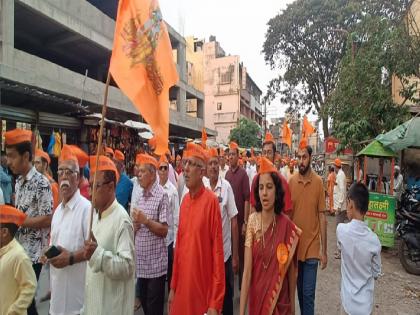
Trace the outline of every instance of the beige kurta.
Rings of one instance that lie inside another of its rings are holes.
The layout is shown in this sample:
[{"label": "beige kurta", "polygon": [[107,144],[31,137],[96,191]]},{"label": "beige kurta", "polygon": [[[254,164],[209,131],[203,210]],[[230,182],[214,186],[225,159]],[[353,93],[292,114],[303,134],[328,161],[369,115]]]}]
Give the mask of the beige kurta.
[{"label": "beige kurta", "polygon": [[21,245],[14,239],[9,244],[1,248],[0,249],[0,315],[7,315],[11,314],[18,315],[27,315],[27,310],[35,294],[37,283],[36,278],[31,261]]},{"label": "beige kurta", "polygon": [[98,247],[92,256],[89,262],[86,274],[85,303],[83,314],[90,315],[133,315],[135,287],[135,265],[134,234],[131,220],[124,208],[115,200],[107,210],[102,213],[101,220],[96,213],[93,220],[93,233],[98,243]]}]

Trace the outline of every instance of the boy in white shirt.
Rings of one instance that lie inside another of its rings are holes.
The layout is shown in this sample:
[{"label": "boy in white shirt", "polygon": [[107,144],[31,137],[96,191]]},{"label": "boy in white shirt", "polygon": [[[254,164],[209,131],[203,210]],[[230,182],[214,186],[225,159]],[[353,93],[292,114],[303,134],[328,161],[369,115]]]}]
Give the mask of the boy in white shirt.
[{"label": "boy in white shirt", "polygon": [[342,305],[341,314],[358,315],[364,315],[371,314],[373,309],[374,291],[374,282],[381,273],[381,245],[377,236],[367,225],[364,221],[364,217],[368,209],[369,197],[368,189],[361,183],[354,183],[350,189],[348,194],[347,215],[350,223],[340,223],[337,227],[337,243],[338,247],[341,252],[341,299]]}]

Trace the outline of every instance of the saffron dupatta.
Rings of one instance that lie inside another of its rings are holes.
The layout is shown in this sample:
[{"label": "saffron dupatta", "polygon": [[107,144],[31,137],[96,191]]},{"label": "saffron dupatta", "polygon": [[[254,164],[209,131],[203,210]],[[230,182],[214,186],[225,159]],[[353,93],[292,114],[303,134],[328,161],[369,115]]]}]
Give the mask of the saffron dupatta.
[{"label": "saffron dupatta", "polygon": [[[262,236],[259,240],[254,239],[252,246],[252,274],[250,290],[249,311],[249,315],[273,315],[294,314],[295,309],[294,305],[297,276],[297,260],[296,249],[301,231],[286,215],[280,214],[275,217],[276,222],[273,230],[273,222],[267,229],[264,234],[265,244],[265,248],[263,248]],[[280,244],[284,244],[287,249],[287,260],[280,266],[276,253],[277,249]]]}]

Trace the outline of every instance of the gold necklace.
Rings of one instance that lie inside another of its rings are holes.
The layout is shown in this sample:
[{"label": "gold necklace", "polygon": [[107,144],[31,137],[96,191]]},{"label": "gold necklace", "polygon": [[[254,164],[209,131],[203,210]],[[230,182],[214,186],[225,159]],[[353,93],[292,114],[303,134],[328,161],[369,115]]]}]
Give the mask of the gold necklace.
[{"label": "gold necklace", "polygon": [[271,232],[271,247],[269,259],[267,263],[264,262],[264,257],[265,243],[265,239],[264,235],[265,233],[263,228],[263,224],[262,213],[261,215],[261,226],[262,238],[262,242],[261,253],[263,266],[266,271],[267,269],[273,256],[274,250],[274,234],[276,222],[274,215],[273,218],[273,222]]}]

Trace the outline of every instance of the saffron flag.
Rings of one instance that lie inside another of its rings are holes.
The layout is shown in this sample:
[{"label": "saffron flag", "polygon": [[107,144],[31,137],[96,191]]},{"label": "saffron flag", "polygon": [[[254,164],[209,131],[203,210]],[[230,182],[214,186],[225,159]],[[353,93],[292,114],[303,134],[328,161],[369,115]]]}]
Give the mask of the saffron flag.
[{"label": "saffron flag", "polygon": [[208,148],[207,147],[207,143],[206,145],[207,139],[207,134],[205,129],[203,126],[202,131],[202,135],[201,144],[204,149]]},{"label": "saffron flag", "polygon": [[282,130],[282,143],[284,143],[288,145],[289,147],[289,149],[291,149],[292,139],[292,132],[289,126],[288,125],[287,120],[285,120],[284,123]]},{"label": "saffron flag", "polygon": [[315,128],[312,125],[308,120],[306,114],[303,119],[302,130],[302,138],[306,138],[307,139],[315,132]]},{"label": "saffron flag", "polygon": [[160,156],[167,151],[169,134],[169,88],[178,82],[178,76],[173,59],[172,49],[167,29],[160,10],[157,0],[120,0],[119,3],[114,36],[114,41],[110,66],[110,72],[119,87],[127,96],[151,127],[156,138],[156,146],[155,153]]}]

